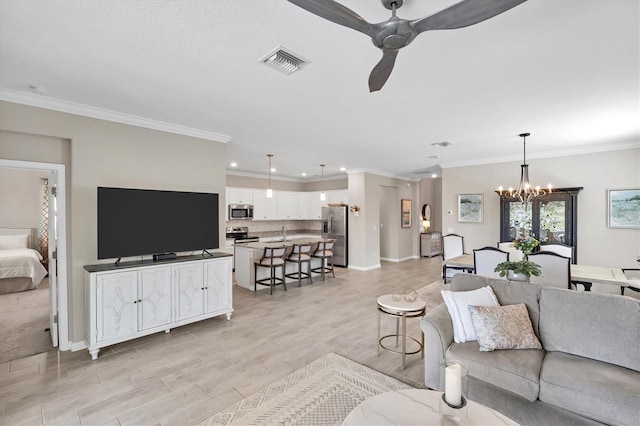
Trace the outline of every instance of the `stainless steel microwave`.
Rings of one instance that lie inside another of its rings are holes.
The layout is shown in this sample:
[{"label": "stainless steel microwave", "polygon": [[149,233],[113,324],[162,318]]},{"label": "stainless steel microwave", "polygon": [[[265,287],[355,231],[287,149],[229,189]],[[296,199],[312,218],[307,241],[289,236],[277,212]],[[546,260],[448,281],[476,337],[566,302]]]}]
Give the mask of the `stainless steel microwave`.
[{"label": "stainless steel microwave", "polygon": [[249,220],[253,219],[253,206],[248,204],[229,204],[228,209],[228,216],[229,220]]}]

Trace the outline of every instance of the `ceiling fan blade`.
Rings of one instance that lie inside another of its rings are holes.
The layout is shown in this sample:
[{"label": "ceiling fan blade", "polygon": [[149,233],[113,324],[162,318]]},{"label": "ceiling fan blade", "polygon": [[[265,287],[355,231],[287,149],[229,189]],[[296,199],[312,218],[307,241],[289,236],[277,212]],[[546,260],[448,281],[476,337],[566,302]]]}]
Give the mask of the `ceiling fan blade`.
[{"label": "ceiling fan blade", "polygon": [[384,86],[393,69],[398,52],[398,50],[383,50],[383,56],[382,58],[372,71],[369,78],[369,86],[370,92],[379,91]]},{"label": "ceiling fan blade", "polygon": [[500,14],[526,1],[527,0],[464,0],[431,16],[411,21],[411,26],[419,33],[430,30],[451,29],[461,28],[476,24]]},{"label": "ceiling fan blade", "polygon": [[331,0],[287,0],[290,2],[318,16],[343,26],[359,31],[372,37],[374,33],[372,25],[350,9],[335,1]]}]

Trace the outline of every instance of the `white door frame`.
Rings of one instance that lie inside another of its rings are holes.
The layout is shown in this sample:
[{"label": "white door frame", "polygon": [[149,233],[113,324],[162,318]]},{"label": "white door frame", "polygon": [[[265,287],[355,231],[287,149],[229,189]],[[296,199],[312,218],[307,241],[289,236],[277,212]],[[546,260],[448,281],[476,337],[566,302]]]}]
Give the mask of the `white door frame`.
[{"label": "white door frame", "polygon": [[58,281],[58,320],[59,342],[59,350],[63,351],[71,349],[71,342],[69,341],[68,316],[68,283],[67,274],[66,213],[66,194],[65,165],[60,164],[0,159],[0,168],[8,168],[34,170],[44,170],[52,172],[56,174],[57,186],[57,191],[58,223],[57,221],[58,241],[57,273]]}]

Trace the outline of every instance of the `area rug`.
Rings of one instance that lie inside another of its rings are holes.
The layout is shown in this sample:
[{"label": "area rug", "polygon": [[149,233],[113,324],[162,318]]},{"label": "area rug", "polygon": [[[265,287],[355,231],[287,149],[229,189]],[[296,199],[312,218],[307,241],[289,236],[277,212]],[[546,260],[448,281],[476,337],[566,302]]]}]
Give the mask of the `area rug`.
[{"label": "area rug", "polygon": [[411,389],[411,386],[334,353],[330,353],[266,387],[200,423],[200,426],[219,425],[269,425],[274,424],[297,425],[340,425],[346,416],[359,404],[372,396],[389,391],[403,389]]}]

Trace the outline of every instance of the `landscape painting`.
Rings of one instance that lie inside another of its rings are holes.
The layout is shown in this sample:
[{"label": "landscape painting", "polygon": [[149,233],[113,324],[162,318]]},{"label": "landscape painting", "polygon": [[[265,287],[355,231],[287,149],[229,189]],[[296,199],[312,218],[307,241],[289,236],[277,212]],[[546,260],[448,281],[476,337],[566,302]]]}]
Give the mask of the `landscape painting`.
[{"label": "landscape painting", "polygon": [[483,198],[482,194],[458,194],[458,222],[479,223],[483,223]]},{"label": "landscape painting", "polygon": [[620,190],[608,190],[608,206],[609,208],[608,223],[609,228],[640,228],[640,189],[624,189]]}]

